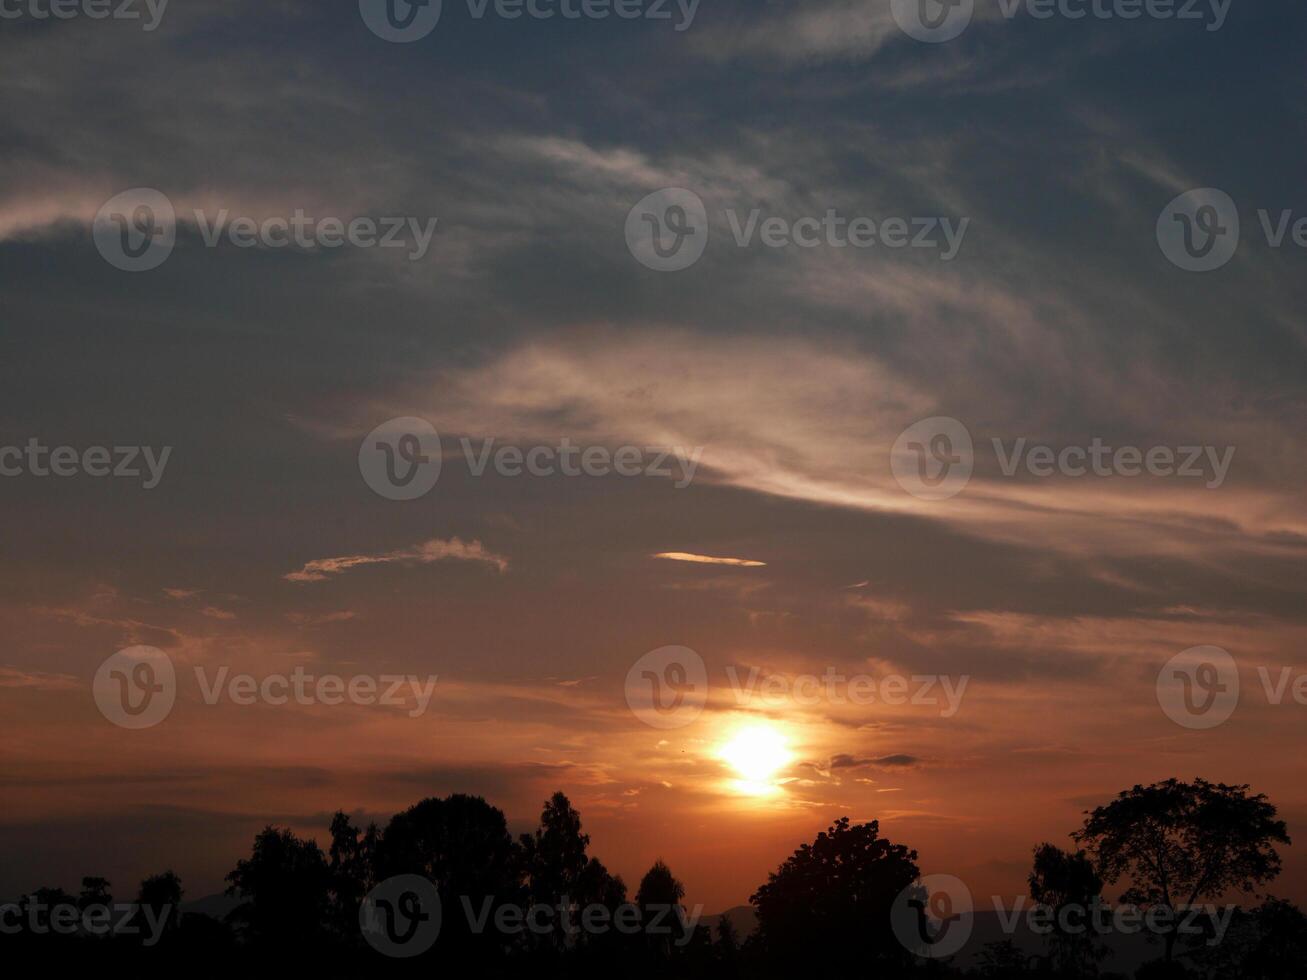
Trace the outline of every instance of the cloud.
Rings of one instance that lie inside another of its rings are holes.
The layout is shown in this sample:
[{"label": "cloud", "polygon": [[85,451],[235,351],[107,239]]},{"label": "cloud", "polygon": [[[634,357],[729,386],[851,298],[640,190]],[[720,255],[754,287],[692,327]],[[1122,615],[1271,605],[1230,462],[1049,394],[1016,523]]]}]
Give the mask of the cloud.
[{"label": "cloud", "polygon": [[350,621],[357,617],[357,613],[349,610],[344,610],[318,615],[313,615],[295,612],[287,613],[286,618],[291,622],[299,626],[306,626],[311,627]]},{"label": "cloud", "polygon": [[765,562],[737,558],[721,557],[713,557],[681,552],[656,553],[652,558],[683,562],[742,567],[766,567]]},{"label": "cloud", "polygon": [[488,551],[476,540],[465,542],[455,537],[448,540],[432,539],[418,546],[377,555],[354,555],[312,560],[306,563],[300,570],[283,576],[284,580],[301,583],[325,581],[329,576],[342,574],[359,567],[382,564],[421,565],[446,560],[472,561],[493,565],[502,574],[509,566],[508,559]]},{"label": "cloud", "polygon": [[832,755],[827,763],[807,762],[800,765],[812,769],[824,777],[829,778],[840,771],[875,770],[898,770],[916,768],[922,761],[917,757],[906,754],[895,754],[872,758],[859,757],[846,753]]},{"label": "cloud", "polygon": [[702,35],[696,47],[699,55],[712,60],[743,58],[789,62],[864,59],[873,55],[890,41],[907,39],[893,19],[889,1],[869,4],[862,0],[808,0],[777,15],[767,16],[754,5],[743,19]]},{"label": "cloud", "polygon": [[46,691],[58,691],[75,689],[84,685],[79,679],[70,675],[49,673],[37,671],[27,671],[15,668],[0,666],[0,688],[19,688]]},{"label": "cloud", "polygon": [[[733,17],[722,16],[713,27],[696,33],[693,50],[700,57],[712,63],[747,58],[755,70],[784,69],[839,62],[858,65],[885,55],[889,66],[881,83],[889,87],[904,87],[949,81],[963,71],[974,70],[970,60],[952,55],[960,45],[942,45],[933,58],[898,58],[889,56],[896,43],[911,53],[918,45],[897,25],[890,0],[797,0],[791,3],[745,4]],[[978,4],[972,17],[972,29],[1000,20],[999,8]]]},{"label": "cloud", "polygon": [[[1076,354],[1050,330],[1034,301],[994,287],[969,294],[963,285],[913,278],[912,290],[929,292],[947,306],[1002,335],[1004,360],[985,382],[959,362],[956,383],[944,391],[892,357],[849,344],[778,336],[723,336],[667,327],[620,333],[601,327],[579,328],[520,343],[477,364],[445,371],[381,410],[439,418],[441,431],[550,443],[565,437],[598,445],[704,446],[695,486],[717,484],[829,507],[904,514],[942,523],[975,538],[1074,555],[1166,555],[1187,561],[1195,552],[1195,535],[1229,555],[1297,555],[1307,526],[1290,489],[1298,463],[1283,455],[1285,469],[1256,481],[1232,479],[1215,494],[1193,480],[1098,478],[1036,480],[1002,474],[995,442],[1082,446],[1098,436],[1118,446],[1179,446],[1198,432],[1195,443],[1239,446],[1239,459],[1258,444],[1281,444],[1280,420],[1223,417],[1164,378],[1110,370],[1072,370],[1095,361],[1088,348]],[[889,451],[906,426],[933,415],[947,415],[973,423],[976,470],[965,492],[943,505],[911,496],[893,479]],[[1114,436],[1115,422],[1063,431],[996,384],[1005,378],[1018,387],[1038,363],[1062,379],[1067,401],[1110,400],[1137,421]],[[981,357],[971,341],[950,342],[951,329],[926,319],[920,340],[940,359]],[[898,275],[868,270],[843,282],[844,290],[869,287],[868,303],[887,299],[878,292]],[[1176,400],[1168,410],[1140,392],[1146,380],[1149,391],[1175,390]],[[1086,323],[1085,316],[1056,303],[1070,324]]]}]

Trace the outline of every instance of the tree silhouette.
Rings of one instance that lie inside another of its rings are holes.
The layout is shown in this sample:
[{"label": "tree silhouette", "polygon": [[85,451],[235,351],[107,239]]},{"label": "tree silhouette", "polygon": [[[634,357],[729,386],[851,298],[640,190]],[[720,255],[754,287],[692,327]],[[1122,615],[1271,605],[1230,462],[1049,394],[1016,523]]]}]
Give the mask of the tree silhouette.
[{"label": "tree silhouette", "polygon": [[643,908],[679,907],[685,895],[685,889],[681,882],[675,878],[667,864],[659,858],[642,879],[636,895],[636,903]]},{"label": "tree silhouette", "polygon": [[718,946],[725,957],[732,957],[738,954],[740,943],[737,929],[728,915],[722,914],[718,924]]},{"label": "tree silhouette", "polygon": [[900,969],[907,964],[907,952],[892,935],[891,913],[895,897],[919,877],[915,851],[880,838],[878,822],[852,825],[847,817],[841,818],[811,844],[805,844],[781,865],[750,899],[757,909],[761,948],[779,973],[789,970],[810,971],[819,957],[825,970],[865,974],[869,967]]},{"label": "tree silhouette", "polygon": [[715,961],[715,975],[725,980],[740,977],[742,965],[742,952],[738,931],[729,915],[723,913],[718,923],[718,937],[714,945]]},{"label": "tree silhouette", "polygon": [[659,858],[643,877],[636,894],[635,901],[642,911],[648,947],[657,959],[664,960],[671,957],[673,945],[684,936],[682,917],[685,888],[675,877],[666,863]]},{"label": "tree silhouette", "polygon": [[590,859],[586,853],[591,839],[582,832],[580,816],[563,792],[556,792],[544,805],[535,835],[522,835],[520,842],[524,853],[523,857],[529,880],[530,893],[533,900],[549,903],[557,902],[563,895],[571,895],[580,881]]},{"label": "tree silhouette", "polygon": [[1223,941],[1212,945],[1200,944],[1195,958],[1211,977],[1245,977],[1254,980],[1285,980],[1300,977],[1307,958],[1307,916],[1292,902],[1268,897],[1258,908],[1237,912]]},{"label": "tree silhouette", "polygon": [[[87,876],[77,897],[47,887],[21,900],[17,926],[0,930],[0,952],[30,952],[63,970],[210,977],[289,970],[327,976],[469,974],[481,977],[660,980],[729,980],[800,975],[959,978],[1078,978],[1096,973],[1098,955],[1057,933],[1048,956],[1030,957],[1011,941],[989,944],[967,974],[948,961],[917,962],[895,938],[891,922],[897,899],[919,880],[915,851],[880,838],[878,823],[853,825],[844,817],[792,854],[752,896],[759,929],[741,944],[733,922],[723,916],[716,941],[703,925],[687,935],[681,912],[687,891],[661,859],[643,876],[633,901],[643,910],[643,935],[628,929],[523,933],[495,920],[504,904],[603,905],[614,913],[626,900],[626,886],[591,855],[579,813],[561,792],[545,802],[537,830],[514,842],[503,813],[477,796],[429,798],[393,817],[384,827],[362,830],[340,811],[330,821],[328,851],[284,828],[265,826],[226,880],[242,904],[223,921],[199,914],[163,917],[183,900],[181,880],[170,870],[141,881],[132,932],[106,935],[77,923],[51,928],[52,907],[66,906],[61,915],[112,901],[108,880]],[[1128,791],[1089,815],[1076,836],[1087,850],[1069,853],[1047,843],[1036,848],[1029,884],[1034,901],[1057,910],[1098,900],[1104,880],[1130,879],[1127,903],[1179,906],[1268,880],[1280,869],[1274,845],[1288,841],[1272,805],[1245,787],[1171,781]],[[1237,913],[1217,944],[1219,924],[1211,923],[1184,960],[1210,976],[1279,980],[1298,976],[1307,953],[1307,917],[1289,902],[1269,899],[1259,908]],[[439,937],[431,949],[415,959],[388,959],[365,940],[357,921],[360,902],[377,884],[402,873],[421,875],[434,883],[443,898]],[[1136,980],[1158,980],[1187,974],[1168,947],[1168,957],[1145,966]],[[44,905],[34,924],[27,916]]]},{"label": "tree silhouette", "polygon": [[166,908],[176,908],[181,902],[184,893],[179,878],[173,871],[169,870],[160,874],[148,877],[141,882],[136,900],[139,905],[160,911]]},{"label": "tree silhouette", "polygon": [[346,814],[338,811],[333,817],[329,830],[331,841],[329,849],[330,901],[333,928],[342,934],[352,933],[358,920],[360,907],[364,898],[376,884],[375,865],[379,831],[375,824],[370,824],[365,832],[351,824]]},{"label": "tree silhouette", "polygon": [[[601,905],[613,911],[626,900],[626,887],[620,878],[612,876],[598,859],[587,855],[590,837],[583,833],[580,816],[563,792],[556,792],[543,806],[538,828],[533,835],[521,835],[519,846],[529,899],[532,903],[554,907],[566,904],[570,911],[592,905]],[[587,940],[585,935],[576,931],[568,932],[561,921],[555,920],[554,927],[544,940],[556,949]]]},{"label": "tree silhouette", "polygon": [[[147,928],[151,919],[155,922],[161,923],[164,934],[170,936],[181,926],[180,905],[184,894],[179,876],[169,870],[162,873],[148,877],[142,881],[139,887],[136,902],[139,908],[132,921],[140,928]],[[149,910],[150,916],[141,915],[141,910]]]},{"label": "tree silhouette", "polygon": [[980,952],[977,962],[978,975],[986,980],[1015,980],[1032,976],[1030,957],[1019,948],[1011,939],[987,944]]},{"label": "tree silhouette", "polygon": [[78,908],[84,911],[93,906],[112,906],[113,900],[110,890],[110,882],[102,877],[84,877],[81,882],[82,888],[77,901]]},{"label": "tree silhouette", "polygon": [[326,860],[315,841],[299,839],[288,829],[269,826],[256,836],[250,859],[241,859],[226,879],[230,883],[226,894],[240,896],[245,901],[228,916],[250,941],[271,947],[291,947],[320,938],[328,921],[329,871]]},{"label": "tree silhouette", "polygon": [[[1069,853],[1050,843],[1044,843],[1035,849],[1033,868],[1028,878],[1031,899],[1055,912],[1049,940],[1050,959],[1062,975],[1069,977],[1089,976],[1096,972],[1097,964],[1108,953],[1085,926],[1086,918],[1091,908],[1100,903],[1103,881],[1084,851]],[[1069,923],[1070,928],[1064,928],[1063,910],[1068,915],[1075,910],[1078,921]]]},{"label": "tree silhouette", "polygon": [[425,877],[436,885],[443,907],[452,913],[443,916],[439,945],[431,952],[459,958],[494,957],[519,940],[514,937],[496,936],[492,925],[478,935],[463,910],[488,911],[492,923],[495,910],[506,903],[521,904],[524,899],[520,853],[509,832],[503,812],[479,797],[456,794],[443,799],[430,797],[391,819],[375,846],[375,876],[378,882],[397,875],[413,874]]},{"label": "tree silhouette", "polygon": [[75,898],[60,888],[42,887],[22,896],[16,904],[18,908],[20,922],[19,929],[25,934],[32,930],[49,934],[52,929],[56,907],[75,905]]},{"label": "tree silhouette", "polygon": [[1280,874],[1281,860],[1273,845],[1290,843],[1284,822],[1275,819],[1276,809],[1264,795],[1249,796],[1249,787],[1214,784],[1200,778],[1189,784],[1172,779],[1121,792],[1113,802],[1087,813],[1083,828],[1072,836],[1090,851],[1097,873],[1112,884],[1125,875],[1132,883],[1120,900],[1145,907],[1160,906],[1170,909],[1171,928],[1164,933],[1165,961],[1172,962],[1177,938],[1175,911],[1236,889],[1247,893]]}]

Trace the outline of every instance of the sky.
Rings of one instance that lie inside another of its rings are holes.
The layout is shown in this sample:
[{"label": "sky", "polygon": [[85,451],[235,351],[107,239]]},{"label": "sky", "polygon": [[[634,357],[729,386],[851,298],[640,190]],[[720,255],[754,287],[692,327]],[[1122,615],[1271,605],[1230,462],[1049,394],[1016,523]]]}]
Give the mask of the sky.
[{"label": "sky", "polygon": [[[660,856],[709,912],[741,904],[796,847],[845,814],[917,849],[923,872],[958,875],[977,895],[1020,895],[1038,842],[1068,843],[1084,812],[1136,783],[1203,776],[1268,793],[1296,839],[1307,818],[1307,795],[1293,749],[1307,712],[1293,685],[1307,670],[1307,513],[1300,443],[1307,397],[1305,306],[1303,9],[1292,1],[1195,5],[1202,18],[1067,17],[981,0],[960,36],[933,44],[910,37],[890,0],[667,4],[668,17],[519,17],[448,0],[429,34],[399,44],[378,35],[375,3],[175,0],[138,19],[42,18],[15,0],[0,20],[0,743],[0,895],[101,873],[117,884],[174,867],[192,898],[214,892],[266,822],[321,839],[335,809],[378,822],[428,795],[483,794],[525,832],[560,788],[581,812],[595,854],[631,884]],[[414,679],[399,705],[233,696],[225,681],[294,674]],[[106,695],[118,653],[174,671],[166,718],[129,728]],[[1226,235],[1238,218],[1239,248],[1200,273],[1177,262],[1177,229]],[[140,272],[112,260],[118,219],[172,241]],[[1307,900],[1307,860],[1289,847],[1274,894]],[[176,220],[134,225],[141,187],[163,196]],[[374,222],[374,239],[332,244],[326,220]],[[310,240],[240,236],[300,214]],[[1239,684],[1223,719],[1184,711]],[[641,702],[648,667],[682,701]],[[25,447],[72,448],[60,477]],[[1191,702],[1175,701],[1173,662],[1189,670]],[[417,484],[403,482],[417,446],[427,460]],[[1114,453],[1156,450],[1152,472]]]}]

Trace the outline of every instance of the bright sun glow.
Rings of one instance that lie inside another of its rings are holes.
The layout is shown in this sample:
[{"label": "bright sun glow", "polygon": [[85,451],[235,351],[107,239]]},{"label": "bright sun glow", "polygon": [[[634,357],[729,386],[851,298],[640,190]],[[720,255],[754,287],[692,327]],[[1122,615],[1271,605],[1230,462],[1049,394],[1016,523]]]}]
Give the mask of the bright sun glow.
[{"label": "bright sun glow", "polygon": [[719,751],[720,758],[732,767],[740,777],[739,789],[751,795],[762,795],[775,789],[772,780],[793,758],[784,735],[775,727],[767,725],[752,725],[737,732]]}]

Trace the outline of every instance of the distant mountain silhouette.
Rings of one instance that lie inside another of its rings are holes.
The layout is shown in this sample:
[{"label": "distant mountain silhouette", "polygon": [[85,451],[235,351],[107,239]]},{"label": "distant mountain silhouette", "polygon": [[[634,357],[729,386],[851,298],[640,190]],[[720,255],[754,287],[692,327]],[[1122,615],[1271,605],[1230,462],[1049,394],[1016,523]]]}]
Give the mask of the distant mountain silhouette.
[{"label": "distant mountain silhouette", "polygon": [[239,898],[222,893],[218,893],[190,901],[183,902],[180,908],[183,915],[204,915],[219,921],[223,920],[242,903]]}]

